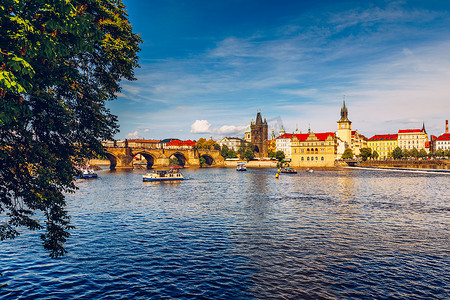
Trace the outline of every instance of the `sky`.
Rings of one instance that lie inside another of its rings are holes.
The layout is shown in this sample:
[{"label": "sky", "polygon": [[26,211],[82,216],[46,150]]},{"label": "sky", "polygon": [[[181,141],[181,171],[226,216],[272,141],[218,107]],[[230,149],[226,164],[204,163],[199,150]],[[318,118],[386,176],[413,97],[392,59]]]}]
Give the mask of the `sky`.
[{"label": "sky", "polygon": [[122,90],[117,99],[108,103],[108,108],[119,118],[120,130],[115,139],[136,138],[156,139],[173,138],[197,140],[201,137],[219,139],[225,136],[242,137],[246,128],[259,111],[269,124],[269,132],[274,130],[277,134],[282,124],[287,132],[293,132],[297,128],[302,132],[336,132],[344,97],[353,129],[369,138],[376,134],[397,133],[399,129],[418,129],[424,121],[428,134],[439,135],[445,131],[445,120],[450,119],[450,0],[407,1],[334,1],[196,0],[123,0],[135,33],[140,33],[143,40],[139,54],[140,68],[135,71],[137,81],[121,81]]}]

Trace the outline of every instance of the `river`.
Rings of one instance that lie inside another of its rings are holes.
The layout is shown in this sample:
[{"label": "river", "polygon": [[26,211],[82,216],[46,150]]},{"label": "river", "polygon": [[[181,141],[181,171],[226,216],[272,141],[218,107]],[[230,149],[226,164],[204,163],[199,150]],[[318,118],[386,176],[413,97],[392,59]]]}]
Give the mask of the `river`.
[{"label": "river", "polygon": [[0,283],[8,285],[0,289],[0,299],[289,299],[448,299],[450,288],[450,175],[351,169],[317,170],[313,173],[283,174],[276,181],[274,169],[250,169],[246,172],[236,172],[233,168],[183,169],[186,180],[178,183],[142,183],[143,169],[126,172],[99,171],[99,179],[77,181],[79,191],[66,197],[74,228],[66,245],[69,254],[61,258],[51,260],[42,248],[38,232],[25,231],[13,241],[2,241],[0,251]]}]

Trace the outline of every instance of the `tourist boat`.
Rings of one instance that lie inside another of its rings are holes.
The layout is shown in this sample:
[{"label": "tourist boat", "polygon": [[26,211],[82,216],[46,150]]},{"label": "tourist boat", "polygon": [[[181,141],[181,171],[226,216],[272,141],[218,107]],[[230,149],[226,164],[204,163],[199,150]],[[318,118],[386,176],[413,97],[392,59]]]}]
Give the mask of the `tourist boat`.
[{"label": "tourist boat", "polygon": [[313,171],[315,170],[307,168],[306,171],[306,172],[311,173],[315,172]]},{"label": "tourist boat", "polygon": [[88,167],[82,168],[80,169],[81,173],[82,174],[76,177],[78,179],[88,179],[97,178],[98,176],[95,172],[91,167],[87,166]]},{"label": "tourist boat", "polygon": [[284,167],[286,168],[282,168],[280,172],[282,173],[291,174],[296,174],[297,172],[294,168],[288,167]]},{"label": "tourist boat", "polygon": [[246,164],[245,162],[238,162],[237,165],[236,170],[239,171],[247,171]]},{"label": "tourist boat", "polygon": [[150,173],[145,174],[143,177],[143,182],[167,181],[179,181],[184,180],[184,178],[182,174],[179,170],[180,169],[173,168],[175,169],[163,170],[156,170]]}]

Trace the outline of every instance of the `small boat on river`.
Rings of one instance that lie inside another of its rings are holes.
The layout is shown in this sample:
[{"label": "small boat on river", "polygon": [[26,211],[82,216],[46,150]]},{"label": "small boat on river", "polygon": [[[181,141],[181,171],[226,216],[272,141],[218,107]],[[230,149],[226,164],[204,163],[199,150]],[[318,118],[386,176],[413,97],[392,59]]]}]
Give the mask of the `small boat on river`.
[{"label": "small boat on river", "polygon": [[306,171],[306,172],[311,173],[315,172],[313,171],[315,170],[307,168]]},{"label": "small boat on river", "polygon": [[238,162],[237,165],[236,170],[239,171],[247,171],[246,164],[246,162]]},{"label": "small boat on river", "polygon": [[95,173],[94,169],[88,165],[89,166],[87,166],[83,168],[79,168],[80,172],[81,170],[81,175],[79,175],[75,178],[80,179],[89,179],[96,178],[98,177],[97,173]]},{"label": "small boat on river", "polygon": [[284,167],[286,168],[282,168],[280,172],[282,173],[289,174],[297,174],[297,172],[294,168],[288,167]]},{"label": "small boat on river", "polygon": [[156,170],[150,173],[145,174],[143,177],[143,182],[167,181],[180,181],[184,180],[184,178],[182,174],[179,170],[180,169],[173,168],[175,169],[165,170]]}]

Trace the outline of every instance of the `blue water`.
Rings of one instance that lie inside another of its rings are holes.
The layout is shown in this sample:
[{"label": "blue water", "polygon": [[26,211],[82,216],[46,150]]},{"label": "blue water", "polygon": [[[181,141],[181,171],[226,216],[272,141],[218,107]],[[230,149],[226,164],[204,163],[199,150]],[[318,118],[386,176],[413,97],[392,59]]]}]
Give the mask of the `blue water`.
[{"label": "blue water", "polygon": [[274,169],[250,169],[246,172],[237,172],[232,169],[187,169],[182,171],[187,180],[179,183],[142,183],[143,171],[121,172],[100,171],[98,180],[78,180],[79,192],[66,196],[74,230],[66,245],[69,253],[61,259],[50,259],[40,244],[39,233],[24,231],[16,240],[0,242],[0,283],[8,284],[0,292],[1,299],[306,299],[450,299],[450,175],[426,174],[344,169],[318,170],[314,173],[283,174],[276,181]]}]

